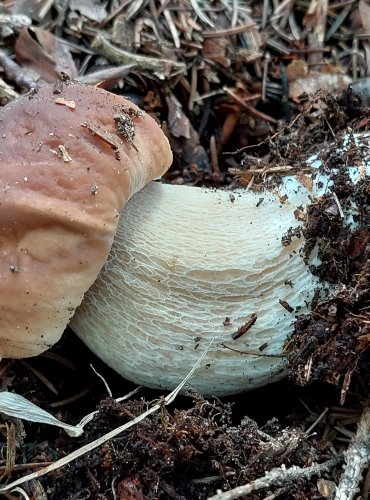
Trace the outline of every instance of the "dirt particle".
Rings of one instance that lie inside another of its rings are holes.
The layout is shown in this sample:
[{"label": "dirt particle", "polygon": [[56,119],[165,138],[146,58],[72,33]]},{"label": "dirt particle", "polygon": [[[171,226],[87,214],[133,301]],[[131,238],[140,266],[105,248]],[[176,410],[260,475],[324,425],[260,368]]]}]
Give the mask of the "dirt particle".
[{"label": "dirt particle", "polygon": [[245,324],[238,328],[238,330],[232,334],[232,339],[235,340],[239,339],[242,336],[249,331],[252,326],[256,323],[257,319],[257,313],[253,313],[250,318]]}]

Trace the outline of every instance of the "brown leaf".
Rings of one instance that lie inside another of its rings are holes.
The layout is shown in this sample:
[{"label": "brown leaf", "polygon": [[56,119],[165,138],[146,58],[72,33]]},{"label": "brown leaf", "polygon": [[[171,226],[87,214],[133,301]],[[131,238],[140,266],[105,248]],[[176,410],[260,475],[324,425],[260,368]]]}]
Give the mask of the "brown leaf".
[{"label": "brown leaf", "polygon": [[22,65],[37,74],[43,81],[51,83],[60,77],[61,72],[65,73],[72,79],[77,77],[78,73],[70,52],[63,43],[49,32],[40,28],[23,28],[16,43],[16,51],[17,61]]},{"label": "brown leaf", "polygon": [[308,73],[308,66],[307,64],[304,60],[300,59],[294,59],[286,68],[286,74],[289,81],[293,81],[298,79],[299,78],[306,77]]},{"label": "brown leaf", "polygon": [[205,39],[202,51],[204,57],[213,61],[217,63],[226,68],[229,68],[231,63],[230,59],[226,56],[227,48],[230,44],[229,40],[225,37],[221,37],[217,38],[209,38]]},{"label": "brown leaf", "polygon": [[180,103],[175,97],[172,93],[166,98],[168,109],[168,123],[169,129],[171,133],[174,137],[183,137],[189,140],[190,136],[190,131],[191,125],[189,120],[183,111]]}]

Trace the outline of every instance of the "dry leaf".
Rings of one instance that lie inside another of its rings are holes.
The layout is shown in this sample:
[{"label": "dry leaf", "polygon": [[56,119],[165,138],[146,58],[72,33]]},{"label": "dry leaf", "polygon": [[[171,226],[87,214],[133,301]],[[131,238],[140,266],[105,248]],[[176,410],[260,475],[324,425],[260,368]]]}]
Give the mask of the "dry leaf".
[{"label": "dry leaf", "polygon": [[97,0],[70,0],[69,9],[78,11],[82,15],[91,20],[99,23],[103,21],[107,17],[107,13],[106,8],[107,2],[101,3]]},{"label": "dry leaf", "polygon": [[171,133],[175,138],[182,137],[189,139],[190,137],[190,129],[191,125],[189,120],[183,111],[182,107],[180,103],[175,97],[172,93],[166,98],[168,109],[168,125]]},{"label": "dry leaf", "polygon": [[72,79],[77,77],[78,72],[72,57],[65,44],[49,32],[40,28],[23,28],[16,43],[16,51],[17,61],[23,66],[37,74],[43,81],[52,83],[60,77],[61,72],[65,73]]},{"label": "dry leaf", "polygon": [[306,77],[308,74],[308,67],[307,63],[303,60],[299,59],[296,59],[291,62],[286,68],[286,74],[289,81],[293,81],[298,79],[299,78]]},{"label": "dry leaf", "polygon": [[225,68],[229,68],[231,63],[230,59],[226,57],[227,49],[230,45],[229,40],[225,37],[220,37],[218,38],[209,38],[204,40],[202,52],[204,57],[219,64]]}]

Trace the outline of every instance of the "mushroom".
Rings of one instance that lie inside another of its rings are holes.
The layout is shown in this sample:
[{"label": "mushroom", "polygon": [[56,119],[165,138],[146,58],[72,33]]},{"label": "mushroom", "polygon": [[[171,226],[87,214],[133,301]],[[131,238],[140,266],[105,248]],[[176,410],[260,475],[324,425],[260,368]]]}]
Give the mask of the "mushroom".
[{"label": "mushroom", "polygon": [[[73,314],[71,327],[97,355],[126,378],[146,386],[172,389],[180,383],[205,351],[206,356],[192,377],[191,385],[206,395],[227,395],[247,390],[282,378],[287,373],[284,347],[296,315],[308,308],[317,283],[301,253],[304,238],[299,238],[299,208],[309,202],[310,192],[294,177],[286,176],[278,187],[258,193],[243,190],[233,192],[153,183],[139,191],[150,180],[160,177],[171,164],[171,152],[164,134],[152,119],[123,98],[99,89],[76,83],[58,84],[29,94],[11,103],[0,111],[0,357],[23,357],[36,355],[56,343]],[[313,194],[328,186],[328,180],[317,174],[312,180]],[[121,210],[132,195],[121,214],[114,244],[111,248]]]},{"label": "mushroom", "polygon": [[4,107],[0,113],[0,356],[16,358],[37,355],[52,345],[58,340],[85,293],[95,280],[109,253],[122,207],[129,198],[151,180],[160,177],[170,165],[172,157],[168,142],[160,128],[153,119],[123,98],[97,88],[76,83],[58,83],[54,86],[47,86],[24,96]]},{"label": "mushroom", "polygon": [[[113,246],[106,264],[72,319],[71,326],[89,348],[124,377],[142,385],[158,388],[172,389],[178,385],[211,342],[207,355],[190,380],[190,385],[206,395],[227,395],[244,391],[281,379],[287,373],[284,344],[292,330],[296,312],[304,312],[312,298],[317,283],[300,253],[304,238],[288,237],[301,222],[296,218],[298,206],[308,202],[309,192],[293,177],[285,177],[278,190],[255,193],[248,191],[227,191],[152,183],[133,197],[125,207],[118,228]],[[318,175],[315,186],[323,180]]]}]

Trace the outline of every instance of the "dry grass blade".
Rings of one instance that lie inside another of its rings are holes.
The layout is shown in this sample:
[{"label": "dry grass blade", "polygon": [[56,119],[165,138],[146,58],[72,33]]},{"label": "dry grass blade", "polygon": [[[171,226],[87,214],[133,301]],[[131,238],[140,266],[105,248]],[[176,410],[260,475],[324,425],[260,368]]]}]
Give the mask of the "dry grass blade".
[{"label": "dry grass blade", "polygon": [[[47,80],[54,82],[62,71],[80,80],[125,95],[161,123],[174,151],[174,164],[165,182],[195,186],[243,188],[258,193],[267,181],[293,175],[312,196],[311,172],[303,153],[314,154],[319,149],[324,157],[330,157],[330,148],[319,146],[339,139],[341,123],[360,131],[369,128],[370,115],[346,93],[347,104],[338,114],[331,105],[339,102],[336,95],[352,81],[354,92],[365,93],[370,104],[370,13],[369,0],[253,0],[94,0],[2,0],[0,10],[0,100],[2,105]],[[88,432],[75,443],[62,431],[42,425],[42,432],[29,432],[22,437],[22,422],[16,422],[16,448],[9,446],[11,435],[3,426],[0,441],[4,454],[0,473],[4,472],[8,436],[8,468],[15,460],[13,479],[37,469],[64,467],[61,471],[23,486],[7,498],[68,498],[79,495],[125,497],[129,471],[148,497],[203,498],[242,484],[256,486],[255,480],[283,463],[265,453],[250,471],[247,460],[258,460],[260,450],[255,446],[250,450],[247,430],[243,447],[245,463],[232,446],[226,449],[239,459],[229,463],[207,442],[207,451],[200,448],[201,439],[195,439],[196,459],[177,460],[176,452],[183,454],[192,433],[182,434],[181,426],[188,416],[180,410],[161,410],[171,418],[182,414],[170,437],[181,437],[163,471],[165,461],[156,437],[166,437],[158,412],[124,435],[81,459],[70,467],[48,462],[102,435],[101,428],[115,429],[131,416],[116,419],[117,412],[128,410],[135,416],[151,408],[152,393],[145,391],[121,406],[118,399],[99,401],[105,390],[91,375],[87,365],[96,364],[114,393],[122,388],[122,381],[77,344],[67,334],[54,352],[43,355],[55,362],[38,361],[42,373],[26,374],[19,362],[1,362],[1,390],[30,396],[37,408],[57,408],[61,421],[81,422],[70,429],[73,433],[90,421]],[[358,411],[369,390],[361,374],[364,366],[362,359],[341,376],[342,400],[347,396],[347,408],[332,409],[340,400],[340,389],[327,393],[326,386],[306,398],[311,409],[308,417],[297,401],[302,394],[297,387],[283,404],[284,415],[295,416],[291,426],[308,429],[302,439],[303,447],[284,462],[304,468],[312,459],[322,463],[357,439],[353,433],[360,416]],[[271,483],[273,487],[265,496],[270,500],[290,495],[307,498],[333,495],[341,464],[321,481]],[[264,415],[263,403],[271,398],[285,399],[280,387],[262,389],[262,395],[235,396],[233,421]],[[347,320],[358,325],[358,335],[350,337],[365,348],[370,342],[368,309],[362,310]],[[235,333],[242,333],[240,350],[231,341],[219,346],[241,356],[269,357],[274,355],[248,349],[248,329],[245,324]],[[347,213],[347,200],[340,188],[330,193],[330,208],[342,222]],[[316,356],[309,352],[300,365],[303,383],[312,383],[317,373]],[[130,466],[123,458],[125,443],[146,449],[154,442],[149,464],[136,453]],[[91,134],[100,134],[115,154],[115,142],[92,124],[87,124]],[[68,167],[72,165],[64,143],[54,149]],[[85,416],[87,398],[93,407],[99,403],[99,411]],[[364,499],[370,489],[370,473],[361,485]],[[241,443],[244,426],[238,421],[237,446]],[[269,403],[268,418],[277,417],[275,404]],[[232,438],[232,423],[225,424],[225,439]],[[365,168],[358,167],[359,181],[366,183]],[[304,224],[305,211],[297,208],[296,219]],[[106,448],[112,454],[114,467],[107,466]],[[249,496],[264,496],[264,490],[254,490]],[[280,304],[289,313],[290,303],[281,299]],[[281,197],[282,211],[291,202]],[[253,408],[245,405],[245,398],[255,401]],[[355,150],[352,156],[357,166],[359,151]],[[190,398],[184,404],[193,409],[194,400]],[[26,429],[40,428],[40,424],[26,425]],[[48,443],[50,453],[45,453],[43,439]],[[158,453],[158,465],[153,466],[153,457]],[[54,384],[61,396],[52,394]],[[243,413],[234,412],[242,403]],[[335,157],[331,162],[349,159]],[[349,115],[362,118],[346,120]],[[3,423],[10,419],[2,414]],[[75,473],[79,468],[87,474]],[[325,314],[316,321],[325,321]]]},{"label": "dry grass blade", "polygon": [[48,389],[56,395],[58,395],[58,391],[49,379],[37,369],[34,367],[29,363],[23,360],[20,362],[31,371]]},{"label": "dry grass blade", "polygon": [[80,391],[76,394],[67,398],[50,404],[51,409],[52,408],[58,408],[67,405],[80,399],[90,392],[90,388],[86,387]]},{"label": "dry grass blade", "polygon": [[10,492],[15,493],[22,495],[20,496],[26,500],[31,500],[27,493],[21,488],[17,487]]}]

